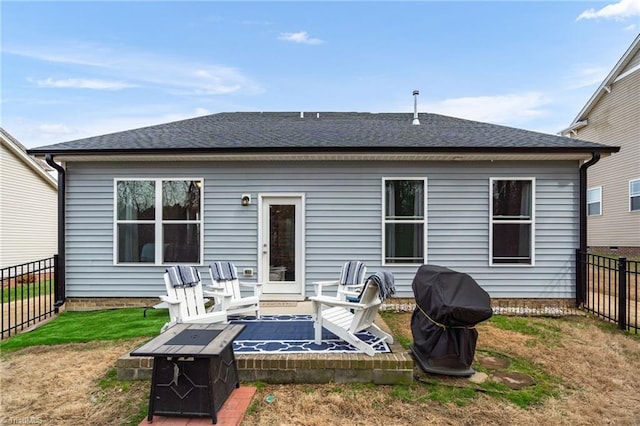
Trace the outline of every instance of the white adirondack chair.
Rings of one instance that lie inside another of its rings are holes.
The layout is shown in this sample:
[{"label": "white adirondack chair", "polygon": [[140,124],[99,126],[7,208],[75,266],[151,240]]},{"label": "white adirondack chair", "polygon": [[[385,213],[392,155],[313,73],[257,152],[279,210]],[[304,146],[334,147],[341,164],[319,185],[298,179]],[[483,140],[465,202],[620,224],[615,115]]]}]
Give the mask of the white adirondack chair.
[{"label": "white adirondack chair", "polygon": [[[241,282],[238,277],[236,267],[232,262],[213,262],[209,265],[209,269],[212,285],[206,287],[204,292],[206,296],[213,296],[216,300],[215,310],[220,309],[224,311],[229,315],[237,315],[249,313],[255,313],[256,318],[260,319],[260,305],[259,301],[262,290],[262,283],[255,283]],[[252,289],[252,295],[243,297],[241,293],[241,286]]]},{"label": "white adirondack chair", "polygon": [[[314,331],[314,339],[316,344],[320,344],[323,327],[370,356],[375,354],[375,346],[381,342],[393,343],[393,337],[379,328],[374,322],[377,313],[382,302],[377,283],[371,278],[366,281],[359,303],[339,300],[335,297],[327,296],[315,296],[309,298],[313,303],[315,312]],[[368,343],[358,338],[355,333],[367,331],[377,337],[375,341]]]},{"label": "white adirondack chair", "polygon": [[340,278],[338,280],[313,282],[316,296],[323,296],[323,292],[326,287],[330,287],[337,286],[336,299],[344,301],[357,301],[363,286],[367,268],[363,262],[357,261],[348,261],[342,266]]},{"label": "white adirondack chair", "polygon": [[[166,296],[160,296],[161,301],[168,305],[170,318],[170,321],[164,325],[161,331],[163,332],[172,326],[178,323],[208,323],[227,322],[227,313],[222,310],[212,312],[208,312],[205,306],[205,302],[202,285],[199,274],[196,268],[183,266],[175,266],[168,269],[164,275],[164,279],[167,292]],[[185,282],[185,279],[175,278],[181,276],[179,271],[186,272],[195,280],[197,276],[197,281]],[[223,299],[225,296],[221,294],[214,295]]]}]

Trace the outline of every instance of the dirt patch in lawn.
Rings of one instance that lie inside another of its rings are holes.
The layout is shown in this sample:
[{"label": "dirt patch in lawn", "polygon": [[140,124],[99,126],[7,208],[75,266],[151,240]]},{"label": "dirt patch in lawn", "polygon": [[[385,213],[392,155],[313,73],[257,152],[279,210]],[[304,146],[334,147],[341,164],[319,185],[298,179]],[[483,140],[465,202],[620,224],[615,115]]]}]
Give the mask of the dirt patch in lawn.
[{"label": "dirt patch in lawn", "polygon": [[[259,391],[245,418],[244,425],[325,425],[329,423],[363,425],[377,424],[394,425],[419,424],[448,425],[509,425],[513,424],[580,425],[605,424],[632,425],[640,423],[640,339],[603,327],[600,321],[582,317],[525,319],[528,329],[508,330],[489,322],[480,325],[476,357],[495,357],[508,359],[511,365],[524,360],[553,381],[554,395],[526,408],[474,386],[469,387],[467,379],[424,376],[427,380],[438,384],[416,382],[410,386],[376,386],[359,384],[297,385],[258,385]],[[4,355],[0,361],[1,381],[0,422],[36,420],[45,425],[122,425],[139,423],[143,416],[148,396],[149,381],[131,382],[105,381],[120,356],[138,346],[144,339],[28,348]],[[404,327],[397,335],[410,339],[410,314],[398,314],[394,328]]]},{"label": "dirt patch in lawn", "polygon": [[9,354],[5,354],[0,361],[0,424],[84,425],[123,425],[139,411],[140,404],[147,404],[149,382],[130,382],[120,386],[101,386],[100,382],[115,365],[117,359],[147,339],[136,339],[117,342],[95,342],[89,343],[31,347]]},{"label": "dirt patch in lawn", "polygon": [[[396,425],[417,424],[444,425],[511,425],[515,424],[582,425],[605,424],[640,425],[640,338],[625,335],[613,329],[603,329],[601,321],[583,317],[562,318],[527,318],[525,332],[501,329],[489,321],[480,325],[476,357],[499,357],[531,365],[533,370],[542,372],[553,384],[553,396],[525,408],[473,386],[465,378],[446,378],[421,374],[422,378],[434,384],[417,383],[411,386],[322,385],[318,386],[268,385],[258,391],[253,409],[245,419],[245,425],[326,425],[329,418],[335,424],[369,425],[374,424]],[[399,314],[394,329],[404,328],[397,334],[406,339],[411,339],[410,314]],[[495,370],[487,370],[491,381],[493,374],[501,376],[502,367],[497,366]],[[264,402],[267,395],[276,396],[273,403]]]}]

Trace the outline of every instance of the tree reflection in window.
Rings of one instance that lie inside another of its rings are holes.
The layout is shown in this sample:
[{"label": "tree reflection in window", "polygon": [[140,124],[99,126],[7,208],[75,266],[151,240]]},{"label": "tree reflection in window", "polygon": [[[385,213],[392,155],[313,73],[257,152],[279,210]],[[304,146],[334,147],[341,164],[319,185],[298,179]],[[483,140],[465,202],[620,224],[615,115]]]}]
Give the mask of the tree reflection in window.
[{"label": "tree reflection in window", "polygon": [[163,220],[198,220],[200,212],[200,181],[164,181],[162,184],[163,210]]},{"label": "tree reflection in window", "polygon": [[[202,180],[123,180],[116,183],[117,214],[116,219],[117,263],[199,263],[201,259],[201,195]],[[156,200],[158,194],[162,200],[161,217],[156,216]],[[161,244],[161,249],[157,248],[156,243]],[[160,241],[156,241],[159,235]]]},{"label": "tree reflection in window", "polygon": [[119,220],[155,220],[155,182],[151,181],[119,181],[117,184],[117,194],[118,214],[117,216]]}]

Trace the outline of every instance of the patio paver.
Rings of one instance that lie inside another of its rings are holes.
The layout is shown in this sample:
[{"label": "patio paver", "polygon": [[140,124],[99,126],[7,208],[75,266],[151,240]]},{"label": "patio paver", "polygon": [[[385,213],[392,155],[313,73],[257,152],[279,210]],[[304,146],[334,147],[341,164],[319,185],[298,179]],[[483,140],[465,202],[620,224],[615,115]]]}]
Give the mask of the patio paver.
[{"label": "patio paver", "polygon": [[[257,387],[245,386],[241,386],[240,388],[234,389],[217,414],[217,426],[238,426],[240,425],[249,406],[257,391]],[[155,425],[172,426],[184,426],[211,425],[211,417],[199,417],[195,418],[183,417],[176,417],[154,416],[151,424]],[[145,417],[138,426],[147,426],[150,424]]]}]

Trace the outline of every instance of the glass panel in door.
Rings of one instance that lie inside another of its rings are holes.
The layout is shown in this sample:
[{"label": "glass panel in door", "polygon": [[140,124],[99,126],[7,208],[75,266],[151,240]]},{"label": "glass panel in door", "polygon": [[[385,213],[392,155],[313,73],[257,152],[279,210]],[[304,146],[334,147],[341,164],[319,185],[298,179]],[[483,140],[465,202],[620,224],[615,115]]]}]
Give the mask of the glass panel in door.
[{"label": "glass panel in door", "polygon": [[269,281],[296,281],[296,205],[274,204],[269,205]]}]

